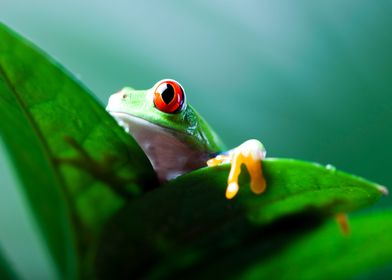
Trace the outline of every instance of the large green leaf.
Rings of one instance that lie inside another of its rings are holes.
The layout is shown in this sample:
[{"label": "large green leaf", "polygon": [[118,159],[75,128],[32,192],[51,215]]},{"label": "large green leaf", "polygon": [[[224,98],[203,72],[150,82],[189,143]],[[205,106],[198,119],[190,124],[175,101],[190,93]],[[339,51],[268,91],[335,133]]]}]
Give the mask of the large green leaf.
[{"label": "large green leaf", "polygon": [[[392,211],[388,211],[355,216],[349,220],[352,232],[348,237],[340,232],[336,223],[331,220],[323,224],[313,216],[305,215],[300,215],[280,220],[253,234],[251,239],[238,240],[238,246],[231,246],[230,251],[224,248],[205,256],[202,262],[181,272],[172,271],[171,277],[175,276],[179,278],[196,279],[213,279],[220,277],[227,279],[275,279],[279,280],[288,279],[348,279],[366,272],[372,271],[387,264],[392,264],[392,237],[390,233],[392,228]],[[184,263],[184,255],[176,254],[177,260],[172,257],[170,265],[179,262]],[[150,275],[150,278],[161,278],[161,274]],[[165,267],[158,272],[167,271],[168,263],[164,263]],[[385,276],[379,279],[385,279]]]},{"label": "large green leaf", "polygon": [[[388,211],[353,217],[350,221],[353,233],[349,236],[344,236],[336,230],[336,225],[330,222],[324,225],[315,231],[302,236],[298,241],[284,249],[275,253],[271,258],[267,259],[260,256],[251,260],[248,269],[242,271],[237,275],[242,279],[263,279],[267,278],[278,279],[315,279],[348,279],[352,277],[392,262],[392,211]],[[220,261],[222,266],[227,259],[223,257]],[[235,255],[241,255],[241,251],[237,251]],[[254,247],[256,248],[260,245],[255,242]],[[209,272],[215,268],[209,267]]]},{"label": "large green leaf", "polygon": [[5,258],[3,255],[1,248],[0,250],[0,279],[5,280],[19,279],[16,276],[16,275],[9,263]]},{"label": "large green leaf", "polygon": [[[40,51],[2,25],[0,25],[0,135],[5,144],[22,181],[25,193],[51,253],[58,267],[59,274],[67,278],[74,278],[78,273],[78,264],[89,259],[94,251],[94,244],[105,221],[122,206],[124,200],[113,191],[134,194],[144,191],[139,186],[152,186],[155,182],[155,176],[147,159],[134,140],[121,129],[96,100],[65,71]],[[77,260],[79,254],[83,260]]]},{"label": "large green leaf", "polygon": [[[98,258],[98,273],[105,276],[146,275],[159,278],[183,271],[182,277],[193,274],[194,267],[205,266],[206,268],[227,253],[232,253],[254,242],[269,241],[269,245],[264,243],[268,250],[274,250],[295,240],[296,235],[300,232],[309,230],[318,225],[323,218],[338,213],[352,211],[376,202],[382,194],[382,188],[378,185],[357,177],[338,171],[333,168],[305,162],[286,159],[266,159],[263,164],[268,187],[266,194],[256,195],[250,191],[247,176],[242,176],[240,192],[233,200],[226,200],[225,195],[229,166],[201,169],[185,175],[145,195],[142,199],[129,203],[107,228]],[[270,253],[262,250],[255,252],[244,252],[235,255],[226,265],[236,272],[246,268],[249,264],[245,262],[236,265],[235,258],[244,258],[247,253],[257,258],[259,252]],[[281,232],[291,235],[282,237]],[[280,221],[285,217],[285,223]]]}]

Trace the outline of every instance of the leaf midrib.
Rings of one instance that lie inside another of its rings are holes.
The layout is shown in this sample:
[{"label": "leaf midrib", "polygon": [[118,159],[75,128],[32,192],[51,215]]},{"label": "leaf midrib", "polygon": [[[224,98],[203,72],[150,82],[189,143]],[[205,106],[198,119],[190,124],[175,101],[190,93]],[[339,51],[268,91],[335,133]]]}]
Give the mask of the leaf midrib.
[{"label": "leaf midrib", "polygon": [[[53,178],[60,187],[60,192],[62,196],[66,203],[65,204],[66,215],[70,218],[68,219],[75,222],[71,224],[75,226],[70,228],[72,232],[70,241],[72,242],[75,248],[77,248],[76,233],[76,225],[80,225],[80,222],[75,214],[75,210],[71,202],[71,198],[65,187],[65,182],[58,169],[55,161],[48,144],[42,132],[33,117],[28,110],[26,105],[23,101],[11,80],[4,69],[2,64],[0,62],[0,75],[2,75],[6,84],[9,89],[13,94],[21,112],[22,112],[29,123],[37,138],[40,146],[41,146],[44,156],[47,160],[50,167],[54,174]],[[79,258],[79,255],[76,255],[75,258]]]}]

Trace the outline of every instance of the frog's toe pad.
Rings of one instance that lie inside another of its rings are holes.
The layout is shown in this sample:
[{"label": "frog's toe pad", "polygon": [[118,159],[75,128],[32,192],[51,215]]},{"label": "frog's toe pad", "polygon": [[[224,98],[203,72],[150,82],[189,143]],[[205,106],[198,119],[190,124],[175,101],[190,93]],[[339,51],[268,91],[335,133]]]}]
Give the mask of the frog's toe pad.
[{"label": "frog's toe pad", "polygon": [[234,198],[234,197],[237,193],[239,189],[238,183],[237,182],[233,182],[231,183],[227,186],[226,193],[226,197],[227,199],[231,199]]},{"label": "frog's toe pad", "polygon": [[343,235],[347,236],[350,235],[350,227],[347,214],[345,213],[337,213],[335,216],[336,221],[339,226],[341,231]]},{"label": "frog's toe pad", "polygon": [[223,163],[229,162],[229,157],[228,155],[220,154],[215,157],[208,160],[207,162],[207,166],[212,167],[217,166]]}]

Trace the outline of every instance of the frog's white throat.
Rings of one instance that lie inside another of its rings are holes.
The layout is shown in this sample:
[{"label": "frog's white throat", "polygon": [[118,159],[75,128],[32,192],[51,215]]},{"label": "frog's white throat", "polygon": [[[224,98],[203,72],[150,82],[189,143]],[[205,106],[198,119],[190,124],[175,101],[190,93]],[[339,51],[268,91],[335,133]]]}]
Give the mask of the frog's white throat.
[{"label": "frog's white throat", "polygon": [[190,146],[187,141],[183,141],[184,136],[174,130],[157,125],[145,120],[126,113],[112,112],[108,112],[115,118],[119,125],[123,127],[127,133],[131,134],[139,145],[143,150],[149,159],[161,182],[167,181],[175,178],[175,177],[206,165],[209,155],[208,153],[201,151]]}]

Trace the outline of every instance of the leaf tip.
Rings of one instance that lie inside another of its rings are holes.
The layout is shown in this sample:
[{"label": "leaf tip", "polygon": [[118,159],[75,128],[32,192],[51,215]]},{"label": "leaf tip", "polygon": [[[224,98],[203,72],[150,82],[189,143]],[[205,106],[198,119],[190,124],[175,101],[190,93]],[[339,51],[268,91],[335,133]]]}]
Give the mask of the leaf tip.
[{"label": "leaf tip", "polygon": [[387,187],[380,185],[377,186],[377,187],[380,192],[384,195],[388,195],[389,193],[389,189],[388,191]]}]

